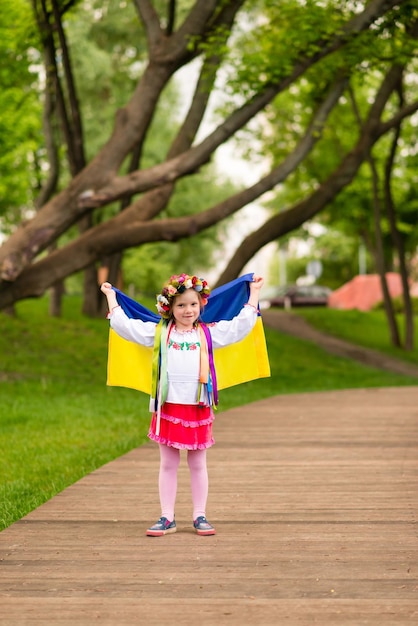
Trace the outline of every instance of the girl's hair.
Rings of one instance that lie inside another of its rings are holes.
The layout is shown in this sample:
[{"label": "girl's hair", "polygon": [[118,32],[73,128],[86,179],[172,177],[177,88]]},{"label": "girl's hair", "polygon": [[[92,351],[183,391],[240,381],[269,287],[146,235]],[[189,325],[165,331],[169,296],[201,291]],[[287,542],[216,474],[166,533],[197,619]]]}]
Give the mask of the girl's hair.
[{"label": "girl's hair", "polygon": [[206,305],[210,292],[210,288],[205,280],[196,276],[190,276],[186,274],[182,274],[180,275],[174,275],[170,277],[169,281],[165,283],[160,294],[157,295],[157,302],[156,307],[160,315],[165,319],[169,319],[171,316],[173,302],[175,297],[183,293],[188,289],[194,289],[198,294],[202,308]]}]

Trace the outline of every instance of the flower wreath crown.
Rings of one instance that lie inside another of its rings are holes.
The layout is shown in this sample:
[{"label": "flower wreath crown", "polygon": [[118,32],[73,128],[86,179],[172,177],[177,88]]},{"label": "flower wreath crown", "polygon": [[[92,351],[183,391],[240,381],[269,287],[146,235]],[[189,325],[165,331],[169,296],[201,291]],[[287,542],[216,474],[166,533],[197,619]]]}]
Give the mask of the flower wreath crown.
[{"label": "flower wreath crown", "polygon": [[165,319],[169,319],[171,304],[174,297],[185,292],[185,290],[192,288],[201,295],[202,306],[205,306],[210,293],[210,289],[207,282],[203,279],[196,276],[191,276],[184,274],[171,276],[168,282],[164,284],[161,293],[157,295],[157,302],[156,307],[160,315]]}]

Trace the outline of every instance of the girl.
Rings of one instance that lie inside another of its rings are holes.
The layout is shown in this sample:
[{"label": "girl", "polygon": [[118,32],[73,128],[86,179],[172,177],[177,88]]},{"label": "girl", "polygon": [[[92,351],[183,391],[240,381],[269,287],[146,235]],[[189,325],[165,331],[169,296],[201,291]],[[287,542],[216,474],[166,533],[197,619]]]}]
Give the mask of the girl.
[{"label": "girl", "polygon": [[180,450],[187,450],[187,459],[190,472],[193,507],[193,525],[198,535],[215,535],[215,528],[206,520],[206,505],[208,494],[208,475],[206,463],[206,450],[213,445],[212,426],[214,419],[213,406],[216,402],[216,377],[213,367],[213,349],[240,341],[253,329],[258,313],[258,295],[264,281],[262,277],[254,276],[250,288],[249,301],[232,321],[222,320],[207,326],[198,320],[211,292],[205,280],[185,274],[172,276],[157,297],[157,309],[162,318],[162,323],[147,322],[129,318],[118,304],[115,291],[109,282],[102,283],[101,289],[108,301],[110,323],[113,330],[123,338],[147,346],[154,346],[155,360],[159,362],[158,374],[153,382],[153,392],[151,400],[152,417],[148,437],[159,444],[160,455],[159,490],[162,517],[146,531],[146,535],[154,537],[176,532],[175,509],[177,486],[177,472],[180,460]]}]

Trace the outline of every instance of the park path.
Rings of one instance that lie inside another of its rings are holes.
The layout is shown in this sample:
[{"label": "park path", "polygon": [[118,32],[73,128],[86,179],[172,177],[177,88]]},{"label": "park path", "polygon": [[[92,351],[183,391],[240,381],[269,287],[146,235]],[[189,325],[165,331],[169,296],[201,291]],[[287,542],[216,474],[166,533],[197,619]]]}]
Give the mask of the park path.
[{"label": "park path", "polygon": [[147,538],[143,531],[158,515],[157,490],[158,454],[155,444],[148,443],[93,472],[0,534],[0,626],[89,626],[96,624],[111,626],[169,624],[173,626],[313,626],[394,626],[418,624],[418,387],[407,387],[281,395],[218,414],[215,424],[216,446],[209,452],[210,490],[208,517],[217,527],[216,537],[197,537],[191,528],[189,482],[184,456],[180,469],[177,513],[178,533],[161,538]]}]

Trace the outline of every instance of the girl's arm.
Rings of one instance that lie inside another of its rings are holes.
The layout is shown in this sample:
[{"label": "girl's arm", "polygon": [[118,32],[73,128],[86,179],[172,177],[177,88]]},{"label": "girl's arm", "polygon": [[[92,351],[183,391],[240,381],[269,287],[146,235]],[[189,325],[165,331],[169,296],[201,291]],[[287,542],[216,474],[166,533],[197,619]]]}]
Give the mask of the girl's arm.
[{"label": "girl's arm", "polygon": [[109,282],[104,282],[101,286],[101,290],[105,295],[107,299],[109,311],[111,313],[113,309],[119,306],[117,301],[116,294],[112,286]]},{"label": "girl's arm", "polygon": [[111,328],[119,335],[125,339],[145,346],[152,346],[154,342],[156,324],[153,322],[143,322],[142,320],[129,318],[117,302],[116,294],[110,283],[106,282],[101,285],[101,290],[105,295],[107,299],[109,310],[109,315]]},{"label": "girl's arm", "polygon": [[257,309],[259,301],[259,293],[264,283],[264,279],[260,276],[253,275],[253,282],[251,282],[249,286],[250,290],[250,296],[248,302],[250,305]]}]

